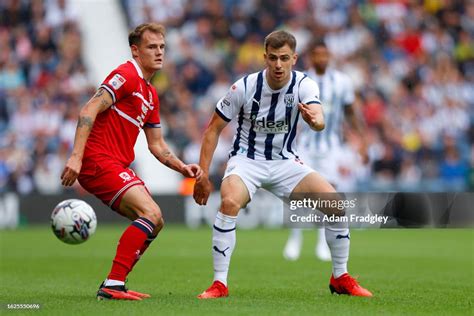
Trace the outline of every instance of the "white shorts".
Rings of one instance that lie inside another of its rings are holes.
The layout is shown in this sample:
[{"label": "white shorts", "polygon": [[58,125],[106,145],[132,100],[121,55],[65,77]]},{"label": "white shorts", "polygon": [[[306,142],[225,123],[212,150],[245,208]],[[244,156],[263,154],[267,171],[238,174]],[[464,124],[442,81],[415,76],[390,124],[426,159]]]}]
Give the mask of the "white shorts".
[{"label": "white shorts", "polygon": [[288,198],[294,189],[304,177],[310,173],[315,171],[301,161],[296,159],[278,160],[253,160],[243,156],[236,155],[229,159],[223,179],[231,175],[236,175],[240,177],[246,186],[251,200],[258,188],[262,188],[272,193],[281,199]]},{"label": "white shorts", "polygon": [[299,149],[299,155],[303,162],[315,170],[330,183],[337,186],[340,182],[339,167],[339,160],[338,151],[334,150],[327,152],[324,156],[320,155],[316,155]]}]

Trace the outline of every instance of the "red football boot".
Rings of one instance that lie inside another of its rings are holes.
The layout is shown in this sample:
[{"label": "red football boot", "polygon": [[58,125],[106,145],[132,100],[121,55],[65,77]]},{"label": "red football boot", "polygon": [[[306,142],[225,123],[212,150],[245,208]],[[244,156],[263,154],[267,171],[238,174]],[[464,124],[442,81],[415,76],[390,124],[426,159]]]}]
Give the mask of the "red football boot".
[{"label": "red football boot", "polygon": [[126,290],[124,286],[112,286],[106,287],[104,286],[99,289],[97,293],[97,300],[142,300],[141,298],[130,293],[130,292]]},{"label": "red football boot", "polygon": [[347,273],[346,273],[339,277],[340,278],[335,279],[333,275],[331,276],[330,281],[329,287],[332,294],[334,293],[341,294],[345,294],[353,296],[371,297],[373,296],[371,292],[364,288],[359,285],[358,282]]},{"label": "red football boot", "polygon": [[227,297],[228,295],[228,288],[222,282],[218,281],[214,281],[212,285],[205,291],[199,295],[198,296],[199,299],[210,299],[214,298]]},{"label": "red football boot", "polygon": [[108,299],[129,300],[140,300],[143,298],[148,298],[152,297],[148,294],[138,292],[127,289],[124,285],[120,286],[110,286],[106,287],[103,282],[99,287],[99,291],[97,293],[97,299],[100,300]]},{"label": "red football boot", "polygon": [[135,296],[142,298],[150,298],[151,296],[151,295],[144,293],[136,292],[138,291],[127,290],[128,293]]}]

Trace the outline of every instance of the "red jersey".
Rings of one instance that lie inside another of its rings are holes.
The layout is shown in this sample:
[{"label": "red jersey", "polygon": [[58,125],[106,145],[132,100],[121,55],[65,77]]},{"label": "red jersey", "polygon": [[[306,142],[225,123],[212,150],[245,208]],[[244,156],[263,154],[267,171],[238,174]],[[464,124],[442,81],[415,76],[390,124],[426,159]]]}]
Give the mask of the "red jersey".
[{"label": "red jersey", "polygon": [[102,158],[113,159],[117,161],[125,167],[129,166],[135,157],[134,150],[134,146],[140,131],[144,127],[160,127],[159,106],[159,101],[157,93],[154,87],[143,78],[142,72],[135,60],[131,60],[121,65],[109,74],[100,87],[106,90],[113,97],[113,105],[103,112],[98,114],[86,144],[84,159],[93,159],[98,160]]}]

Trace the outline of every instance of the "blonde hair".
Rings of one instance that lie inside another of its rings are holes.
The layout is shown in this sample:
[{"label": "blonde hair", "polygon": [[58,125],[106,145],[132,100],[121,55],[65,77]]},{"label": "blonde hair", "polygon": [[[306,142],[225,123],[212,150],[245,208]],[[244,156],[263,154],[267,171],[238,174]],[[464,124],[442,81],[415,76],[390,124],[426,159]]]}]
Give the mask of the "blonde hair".
[{"label": "blonde hair", "polygon": [[135,45],[139,45],[142,39],[142,36],[145,31],[149,31],[154,33],[161,34],[164,38],[165,36],[166,30],[164,26],[160,24],[156,23],[143,23],[145,24],[138,25],[134,30],[130,32],[128,37],[129,45],[130,46]]}]

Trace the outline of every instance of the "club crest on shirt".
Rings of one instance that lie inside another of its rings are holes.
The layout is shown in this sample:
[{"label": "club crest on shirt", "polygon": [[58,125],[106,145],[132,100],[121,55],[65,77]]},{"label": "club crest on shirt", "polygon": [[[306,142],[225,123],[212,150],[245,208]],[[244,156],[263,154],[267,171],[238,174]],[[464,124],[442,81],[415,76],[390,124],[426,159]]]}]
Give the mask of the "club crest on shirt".
[{"label": "club crest on shirt", "polygon": [[295,96],[293,95],[295,94],[286,94],[284,97],[284,102],[287,108],[288,107],[293,107],[294,103]]},{"label": "club crest on shirt", "polygon": [[120,178],[122,178],[124,183],[132,180],[132,177],[126,172],[121,172],[119,175]]},{"label": "club crest on shirt", "polygon": [[115,74],[108,82],[115,90],[119,89],[126,81],[126,79],[119,74]]}]

